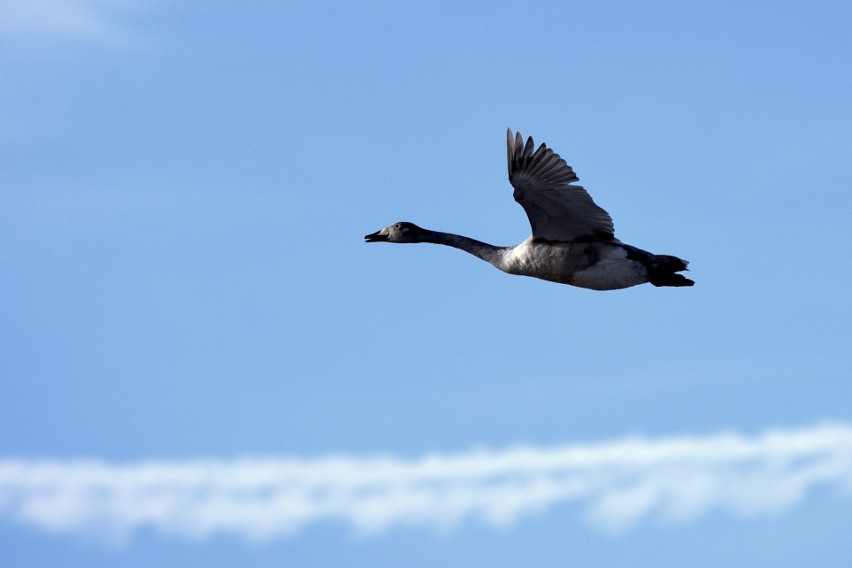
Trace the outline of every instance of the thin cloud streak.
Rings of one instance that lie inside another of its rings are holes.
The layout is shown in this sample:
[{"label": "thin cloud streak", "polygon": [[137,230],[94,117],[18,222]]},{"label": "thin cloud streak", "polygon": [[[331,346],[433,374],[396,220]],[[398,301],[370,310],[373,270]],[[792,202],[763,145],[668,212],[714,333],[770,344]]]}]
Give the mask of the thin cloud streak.
[{"label": "thin cloud streak", "polygon": [[556,504],[575,503],[590,524],[616,534],[647,518],[676,523],[691,521],[715,509],[739,516],[780,514],[803,500],[816,487],[826,487],[847,496],[852,495],[852,424],[826,424],[795,430],[775,430],[753,437],[730,433],[701,437],[676,437],[652,440],[636,437],[607,442],[547,448],[520,447],[497,451],[478,450],[453,455],[435,454],[412,460],[389,457],[336,456],[310,459],[291,457],[207,461],[147,462],[120,465],[88,460],[0,460],[0,517],[50,532],[94,535],[123,541],[139,529],[152,528],[161,533],[196,539],[227,532],[255,542],[293,535],[312,524],[341,521],[363,536],[405,526],[447,530],[472,519],[496,527],[510,527],[525,516],[542,512]]}]

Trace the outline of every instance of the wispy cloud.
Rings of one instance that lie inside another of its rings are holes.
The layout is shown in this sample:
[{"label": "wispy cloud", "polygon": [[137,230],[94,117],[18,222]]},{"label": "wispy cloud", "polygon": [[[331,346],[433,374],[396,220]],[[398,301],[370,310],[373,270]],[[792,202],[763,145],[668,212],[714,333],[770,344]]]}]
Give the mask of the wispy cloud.
[{"label": "wispy cloud", "polygon": [[0,0],[0,35],[3,39],[2,43],[24,46],[30,46],[47,43],[81,43],[106,45],[125,45],[138,43],[139,37],[121,24],[121,18],[134,8],[136,3],[125,0]]},{"label": "wispy cloud", "polygon": [[469,518],[498,527],[510,526],[529,513],[540,512],[556,504],[573,502],[591,524],[616,533],[647,517],[670,522],[688,522],[714,509],[737,515],[780,514],[802,500],[814,488],[821,485],[848,496],[852,493],[852,425],[832,424],[793,430],[775,430],[753,437],[729,433],[703,437],[677,437],[652,440],[635,437],[599,443],[546,448],[519,447],[498,451],[479,450],[452,455],[435,454],[416,459],[342,456],[308,459],[293,457],[212,461],[148,462],[120,465],[88,460],[66,461],[0,460],[0,516],[51,532],[94,534],[121,539],[149,526],[163,533],[197,538],[220,532],[236,534],[254,542],[289,535],[315,523],[333,521],[347,523],[359,534],[374,534],[399,526],[418,526],[446,530]]}]

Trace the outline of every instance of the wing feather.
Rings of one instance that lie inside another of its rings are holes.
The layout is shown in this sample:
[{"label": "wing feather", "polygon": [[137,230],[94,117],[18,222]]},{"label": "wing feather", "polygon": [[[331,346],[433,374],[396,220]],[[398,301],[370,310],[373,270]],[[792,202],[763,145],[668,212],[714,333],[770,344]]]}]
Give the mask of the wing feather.
[{"label": "wing feather", "polygon": [[507,133],[507,150],[509,179],[514,189],[514,199],[525,209],[531,225],[533,237],[554,241],[571,241],[583,238],[615,239],[612,219],[606,211],[595,204],[591,197],[582,186],[572,184],[580,180],[572,168],[553,150],[542,144],[536,150],[532,136],[525,141],[519,131],[514,136],[510,128]]}]

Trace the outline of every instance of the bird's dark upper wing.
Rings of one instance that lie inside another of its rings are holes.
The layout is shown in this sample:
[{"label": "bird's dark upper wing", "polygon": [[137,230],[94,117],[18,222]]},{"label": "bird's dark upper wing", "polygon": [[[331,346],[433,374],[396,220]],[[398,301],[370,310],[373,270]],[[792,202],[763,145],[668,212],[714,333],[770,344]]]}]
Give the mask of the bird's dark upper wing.
[{"label": "bird's dark upper wing", "polygon": [[514,199],[525,209],[531,225],[533,237],[556,241],[571,241],[584,238],[614,239],[614,228],[612,220],[608,213],[597,205],[582,186],[571,184],[580,180],[565,160],[544,144],[535,150],[532,137],[528,138],[525,144],[520,133],[513,136],[510,128],[507,133],[507,146],[509,179],[514,189]]}]

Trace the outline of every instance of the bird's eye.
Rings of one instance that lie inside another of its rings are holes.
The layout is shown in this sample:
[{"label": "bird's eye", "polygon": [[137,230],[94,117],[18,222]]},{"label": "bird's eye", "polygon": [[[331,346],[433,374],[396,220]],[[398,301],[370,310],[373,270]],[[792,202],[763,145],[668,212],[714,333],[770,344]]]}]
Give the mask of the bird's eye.
[{"label": "bird's eye", "polygon": [[398,223],[394,225],[395,230],[396,229],[400,229],[401,228],[401,224]]}]

